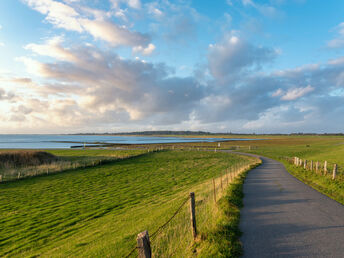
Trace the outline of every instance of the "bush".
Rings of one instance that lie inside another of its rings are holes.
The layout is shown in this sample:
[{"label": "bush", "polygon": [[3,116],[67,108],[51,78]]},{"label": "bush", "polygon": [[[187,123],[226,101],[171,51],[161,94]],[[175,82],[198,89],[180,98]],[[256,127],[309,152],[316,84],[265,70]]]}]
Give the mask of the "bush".
[{"label": "bush", "polygon": [[16,152],[6,152],[0,153],[0,167],[6,168],[10,167],[14,167],[33,166],[45,164],[49,164],[58,160],[58,158],[52,154],[46,152],[40,151],[18,151]]}]

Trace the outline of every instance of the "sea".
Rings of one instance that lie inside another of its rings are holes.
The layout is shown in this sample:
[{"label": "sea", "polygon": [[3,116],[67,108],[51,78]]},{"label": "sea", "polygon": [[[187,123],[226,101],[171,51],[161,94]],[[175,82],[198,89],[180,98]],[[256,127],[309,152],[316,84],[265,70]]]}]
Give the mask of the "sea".
[{"label": "sea", "polygon": [[242,141],[243,140],[251,140],[253,139],[231,138],[233,139],[225,138],[198,138],[176,137],[145,136],[125,136],[103,135],[78,135],[56,134],[0,134],[0,149],[58,149],[71,148],[77,146],[92,146],[100,144],[114,143],[121,144],[148,144],[171,143],[203,142],[212,142],[234,140]]}]

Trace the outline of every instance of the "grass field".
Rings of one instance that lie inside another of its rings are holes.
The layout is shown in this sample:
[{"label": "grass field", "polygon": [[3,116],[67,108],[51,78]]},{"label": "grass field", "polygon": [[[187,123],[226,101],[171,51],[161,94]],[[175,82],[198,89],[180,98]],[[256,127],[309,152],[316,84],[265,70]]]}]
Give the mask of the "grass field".
[{"label": "grass field", "polygon": [[[43,150],[43,154],[47,152],[55,155],[57,159],[52,162],[46,162],[34,165],[29,162],[26,164],[21,162],[17,164],[10,163],[0,160],[0,174],[2,177],[2,181],[15,180],[19,178],[37,176],[37,175],[61,172],[65,170],[88,166],[95,166],[102,163],[130,157],[148,152],[145,149],[129,150],[83,149],[60,149],[56,150]],[[18,150],[0,150],[0,157],[9,154],[18,154],[18,156],[26,156],[20,154],[28,154],[32,156],[36,151]]]},{"label": "grass field", "polygon": [[[276,159],[283,162],[289,172],[301,180],[309,185],[341,203],[344,204],[344,136],[271,136],[271,138],[266,140],[245,142],[240,142],[239,149],[241,151],[258,154]],[[297,167],[288,163],[285,158],[287,157],[291,158],[295,156],[308,161],[313,160],[314,162],[319,161],[322,169],[325,160],[328,162],[328,168],[329,172],[327,176],[321,175],[314,172],[304,170],[303,168]],[[333,164],[338,164],[338,169],[336,181],[331,179]],[[222,148],[233,148],[237,144],[232,142],[227,142],[222,144]]]},{"label": "grass field", "polygon": [[[205,238],[211,228],[216,226],[215,214],[216,206],[212,201],[212,178],[220,176],[228,168],[233,169],[256,163],[255,159],[224,153],[193,151],[162,151],[164,152],[149,153],[129,159],[114,161],[94,167],[78,168],[59,173],[34,177],[0,184],[0,257],[11,256],[76,257],[80,256],[97,257],[123,257],[135,244],[136,234],[146,229],[151,233],[169,218],[191,191],[195,191],[197,216],[200,234]],[[188,209],[187,204],[175,219],[152,243],[153,252],[158,256],[167,257],[175,257],[190,256],[197,249],[193,244],[191,233]],[[51,151],[55,155],[77,160],[84,155],[103,156],[106,151]],[[220,184],[217,179],[216,188],[220,192]]]}]

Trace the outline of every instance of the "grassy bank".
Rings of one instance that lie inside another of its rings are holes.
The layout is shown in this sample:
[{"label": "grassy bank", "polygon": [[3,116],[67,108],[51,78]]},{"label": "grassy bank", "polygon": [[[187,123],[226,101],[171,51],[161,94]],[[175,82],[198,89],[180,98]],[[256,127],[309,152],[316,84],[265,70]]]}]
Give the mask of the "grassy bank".
[{"label": "grassy bank", "polygon": [[[165,151],[167,152],[152,153],[126,160],[112,162],[94,167],[76,169],[47,176],[36,177],[0,184],[0,223],[1,227],[0,242],[0,256],[47,256],[52,257],[63,256],[122,257],[135,245],[136,234],[146,229],[152,233],[173,214],[175,210],[191,191],[195,191],[199,231],[204,233],[213,226],[213,209],[211,205],[212,191],[212,178],[221,176],[228,167],[231,171],[255,162],[255,159],[223,153],[187,151]],[[178,257],[192,255],[194,251],[192,237],[189,229],[190,221],[179,215],[188,212],[188,206],[184,209],[166,229],[158,235],[152,243],[153,253],[163,257]],[[216,189],[220,189],[221,185],[217,179]]]},{"label": "grassy bank", "polygon": [[241,232],[239,228],[240,216],[240,210],[243,205],[243,185],[246,175],[252,168],[257,166],[258,164],[252,165],[246,170],[233,180],[227,189],[223,197],[217,203],[214,216],[216,221],[214,226],[203,233],[202,239],[205,239],[199,243],[197,248],[199,253],[199,257],[240,257],[243,253],[242,245],[239,239],[241,235]]},{"label": "grassy bank", "polygon": [[[267,140],[241,143],[240,150],[246,152],[258,154],[278,160],[283,163],[289,172],[296,177],[321,192],[343,204],[344,204],[344,159],[342,158],[344,155],[344,136],[280,136]],[[286,161],[286,158],[291,158],[294,157],[298,157],[304,160],[308,160],[308,165],[312,159],[314,165],[316,161],[319,161],[319,174],[315,173],[315,169],[311,171],[292,165]],[[336,180],[331,179],[333,164],[337,164],[338,168]],[[324,176],[323,169],[324,161],[328,161],[328,174]],[[230,147],[229,142],[227,147]]]}]

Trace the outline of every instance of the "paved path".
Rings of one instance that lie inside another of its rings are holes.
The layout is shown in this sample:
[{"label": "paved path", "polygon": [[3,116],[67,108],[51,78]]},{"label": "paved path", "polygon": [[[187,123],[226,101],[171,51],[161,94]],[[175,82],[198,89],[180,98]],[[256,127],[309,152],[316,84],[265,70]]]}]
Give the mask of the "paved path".
[{"label": "paved path", "polygon": [[301,182],[289,174],[281,163],[271,159],[266,158],[262,158],[263,164],[249,172],[244,185],[244,206],[241,212],[241,219],[240,228],[243,233],[241,240],[244,247],[244,257],[344,257],[344,206],[325,196]]}]

